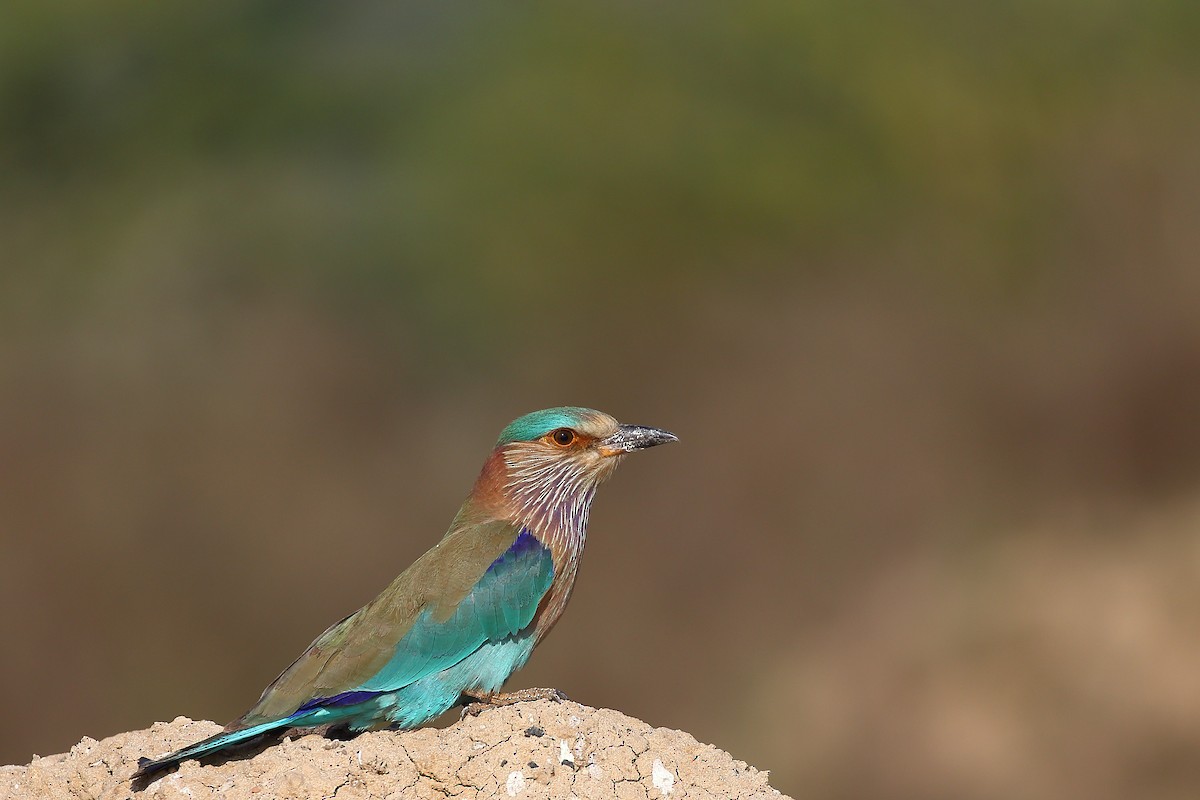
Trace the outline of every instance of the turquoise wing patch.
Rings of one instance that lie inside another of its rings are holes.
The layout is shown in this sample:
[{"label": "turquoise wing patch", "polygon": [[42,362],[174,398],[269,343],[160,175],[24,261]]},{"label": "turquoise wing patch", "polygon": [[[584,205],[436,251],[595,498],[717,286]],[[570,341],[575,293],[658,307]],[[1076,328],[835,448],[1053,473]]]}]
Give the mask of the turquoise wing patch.
[{"label": "turquoise wing patch", "polygon": [[376,674],[356,688],[361,691],[382,692],[396,691],[420,679],[454,666],[487,642],[498,642],[516,634],[529,626],[554,577],[554,565],[549,549],[528,531],[522,530],[509,549],[494,561],[448,619],[434,622],[430,608],[422,611],[407,634],[397,643],[395,654]]}]

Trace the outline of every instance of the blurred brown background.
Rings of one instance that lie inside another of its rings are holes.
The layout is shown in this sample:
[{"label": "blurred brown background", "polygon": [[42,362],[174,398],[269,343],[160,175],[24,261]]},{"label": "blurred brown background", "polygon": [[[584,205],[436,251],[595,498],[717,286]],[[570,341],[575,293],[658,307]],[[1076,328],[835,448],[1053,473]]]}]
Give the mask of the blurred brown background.
[{"label": "blurred brown background", "polygon": [[372,596],[441,534],[503,424],[533,408],[577,403],[676,431],[683,442],[629,461],[600,495],[572,608],[514,685],[556,685],[574,698],[688,731],[772,772],[775,786],[798,797],[959,798],[1194,798],[1200,791],[1200,8],[1194,2],[615,3],[536,7],[286,2],[4,4],[0,36],[0,763],[181,715],[224,721],[238,714],[316,633]]}]

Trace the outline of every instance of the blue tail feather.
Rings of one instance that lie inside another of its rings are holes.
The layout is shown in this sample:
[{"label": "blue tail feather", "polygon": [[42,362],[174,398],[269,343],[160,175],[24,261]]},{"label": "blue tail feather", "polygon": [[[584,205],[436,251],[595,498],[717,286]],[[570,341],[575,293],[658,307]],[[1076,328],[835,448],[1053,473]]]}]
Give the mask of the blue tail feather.
[{"label": "blue tail feather", "polygon": [[230,731],[224,731],[155,760],[143,758],[138,761],[138,768],[132,779],[143,784],[153,776],[188,760],[202,758],[226,748],[241,744],[274,731],[294,727],[312,727],[354,719],[364,712],[363,704],[379,696],[379,692],[352,691],[329,697],[310,700],[288,716],[277,720],[273,720]]},{"label": "blue tail feather", "polygon": [[223,749],[252,739],[274,730],[293,726],[299,720],[296,714],[283,719],[252,726],[239,730],[222,732],[156,760],[141,758],[138,762],[138,769],[133,776],[133,780],[139,781],[171,768],[187,760],[200,758]]}]

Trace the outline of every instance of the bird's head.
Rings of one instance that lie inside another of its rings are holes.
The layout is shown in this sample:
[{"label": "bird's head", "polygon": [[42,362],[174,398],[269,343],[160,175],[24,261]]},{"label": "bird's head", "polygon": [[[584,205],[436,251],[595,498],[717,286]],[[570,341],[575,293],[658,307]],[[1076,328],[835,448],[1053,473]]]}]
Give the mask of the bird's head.
[{"label": "bird's head", "polygon": [[576,407],[560,407],[535,412],[519,418],[503,429],[495,450],[505,468],[504,490],[509,500],[530,520],[553,521],[572,528],[583,528],[595,488],[611,474],[617,463],[630,453],[677,440],[676,435],[656,428],[618,423],[613,417],[595,410]]}]

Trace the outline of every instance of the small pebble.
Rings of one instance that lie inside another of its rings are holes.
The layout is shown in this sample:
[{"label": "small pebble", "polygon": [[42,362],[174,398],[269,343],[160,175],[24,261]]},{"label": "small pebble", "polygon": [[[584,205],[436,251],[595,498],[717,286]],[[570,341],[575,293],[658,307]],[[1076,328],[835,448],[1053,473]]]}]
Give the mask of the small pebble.
[{"label": "small pebble", "polygon": [[525,787],[525,779],[522,773],[518,771],[513,771],[508,777],[506,784],[506,789],[509,796],[514,797],[522,792]]}]

